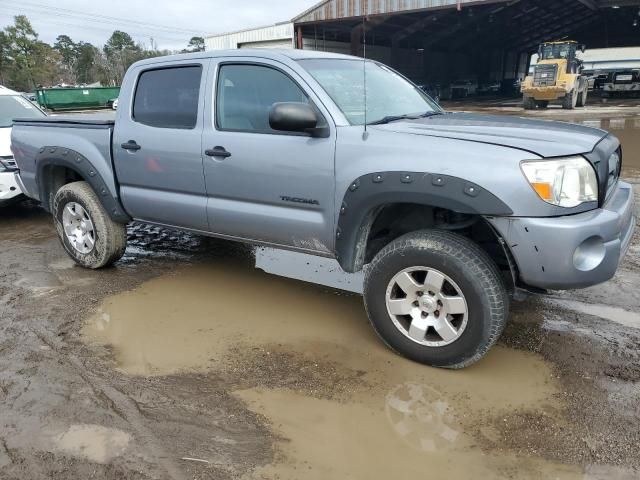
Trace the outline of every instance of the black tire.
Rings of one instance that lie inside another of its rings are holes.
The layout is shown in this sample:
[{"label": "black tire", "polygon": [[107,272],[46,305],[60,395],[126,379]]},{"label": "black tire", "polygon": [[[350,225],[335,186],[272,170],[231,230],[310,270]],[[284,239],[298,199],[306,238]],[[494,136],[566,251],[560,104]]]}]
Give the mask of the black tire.
[{"label": "black tire", "polygon": [[[126,226],[115,222],[111,219],[91,187],[83,181],[66,184],[61,187],[56,194],[53,201],[52,210],[54,221],[59,238],[65,250],[74,261],[85,268],[98,269],[111,265],[120,259],[125,252],[127,240]],[[76,203],[82,206],[89,216],[94,228],[94,244],[92,250],[87,253],[82,253],[73,246],[65,233],[62,219],[64,208],[71,203]]]},{"label": "black tire", "polygon": [[537,101],[535,102],[537,107],[541,109],[545,109],[548,108],[549,102],[550,101],[542,100],[541,101]]},{"label": "black tire", "polygon": [[576,109],[575,108],[577,104],[578,96],[578,95],[575,89],[574,89],[565,96],[562,101],[562,108],[568,110]]},{"label": "black tire", "polygon": [[534,110],[536,107],[536,102],[533,98],[524,96],[523,101],[523,106],[525,110]]},{"label": "black tire", "polygon": [[[498,340],[504,329],[508,316],[509,298],[497,266],[479,246],[466,238],[450,232],[437,230],[426,230],[408,234],[394,241],[378,253],[367,270],[364,287],[365,306],[372,326],[387,346],[403,356],[417,362],[431,366],[457,369],[466,367],[480,360]],[[432,268],[450,277],[460,288],[465,298],[468,310],[467,326],[457,339],[448,345],[434,347],[421,344],[412,340],[395,325],[388,311],[386,299],[387,289],[394,276],[406,269],[418,266]]]},{"label": "black tire", "polygon": [[585,86],[585,89],[579,94],[576,106],[579,107],[585,107],[587,102],[588,96],[588,90]]}]

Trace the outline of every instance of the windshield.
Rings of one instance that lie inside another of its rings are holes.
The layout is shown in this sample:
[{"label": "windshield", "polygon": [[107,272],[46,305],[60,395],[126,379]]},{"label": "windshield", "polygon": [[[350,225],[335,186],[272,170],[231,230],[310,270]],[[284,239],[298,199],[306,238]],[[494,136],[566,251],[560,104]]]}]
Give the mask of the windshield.
[{"label": "windshield", "polygon": [[34,105],[31,102],[19,95],[2,95],[0,98],[0,128],[11,127],[13,123],[13,119],[20,118],[39,118],[45,115]]},{"label": "windshield", "polygon": [[544,44],[541,50],[541,54],[542,60],[559,59],[569,59],[574,56],[576,48],[576,44]]},{"label": "windshield", "polygon": [[[366,123],[375,123],[390,117],[415,116],[432,113],[438,113],[442,111],[439,106],[417,87],[390,68],[369,60],[366,64],[367,106]],[[352,125],[365,125],[364,92],[365,79],[363,62],[358,60],[315,59],[298,61],[318,82],[341,110]]]}]

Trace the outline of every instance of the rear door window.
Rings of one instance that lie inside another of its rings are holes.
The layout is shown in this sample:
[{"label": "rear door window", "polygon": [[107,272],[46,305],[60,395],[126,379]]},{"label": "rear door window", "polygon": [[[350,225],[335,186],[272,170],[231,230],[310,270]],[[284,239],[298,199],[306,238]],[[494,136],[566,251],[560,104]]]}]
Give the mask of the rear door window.
[{"label": "rear door window", "polygon": [[199,97],[202,74],[202,65],[149,70],[145,71],[139,77],[133,104],[133,120],[139,123],[158,128],[183,129],[193,129],[197,124]]}]

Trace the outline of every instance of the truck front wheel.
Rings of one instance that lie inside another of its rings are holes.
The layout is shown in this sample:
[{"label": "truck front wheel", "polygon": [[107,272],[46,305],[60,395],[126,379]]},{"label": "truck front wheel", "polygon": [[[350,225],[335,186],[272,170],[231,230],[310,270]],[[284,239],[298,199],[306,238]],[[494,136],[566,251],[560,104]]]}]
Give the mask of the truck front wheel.
[{"label": "truck front wheel", "polygon": [[427,230],[408,234],[394,241],[377,254],[366,273],[364,293],[365,304],[370,321],[378,335],[391,349],[412,360],[435,367],[462,368],[479,361],[496,342],[504,329],[508,315],[509,300],[499,272],[495,264],[479,246],[464,237],[445,231]]},{"label": "truck front wheel", "polygon": [[534,98],[525,96],[523,99],[523,106],[525,110],[534,110],[536,107],[536,102]]},{"label": "truck front wheel", "polygon": [[113,221],[106,212],[92,188],[84,181],[67,184],[61,187],[55,195],[52,208],[56,229],[61,242],[66,252],[80,265],[87,268],[96,269],[111,265],[122,257],[125,251],[127,239],[126,226]]},{"label": "truck front wheel", "polygon": [[563,109],[571,110],[576,108],[578,100],[578,92],[575,88],[565,96],[562,101],[562,105]]}]

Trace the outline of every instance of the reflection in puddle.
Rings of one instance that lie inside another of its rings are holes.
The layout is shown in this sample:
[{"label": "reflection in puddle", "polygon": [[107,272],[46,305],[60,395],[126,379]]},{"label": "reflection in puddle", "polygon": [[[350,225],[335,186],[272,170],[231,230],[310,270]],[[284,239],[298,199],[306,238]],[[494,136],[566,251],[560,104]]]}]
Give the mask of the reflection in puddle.
[{"label": "reflection in puddle", "polygon": [[386,410],[387,418],[398,437],[413,448],[432,453],[450,449],[460,436],[460,432],[451,426],[454,422],[454,415],[449,403],[440,392],[426,385],[408,383],[397,387],[388,394],[386,400]]},{"label": "reflection in puddle", "polygon": [[271,248],[257,248],[255,253],[256,259],[256,267],[268,273],[295,279],[361,294],[363,290],[364,277],[362,272],[350,274],[344,272],[337,261],[301,253],[281,250],[275,250]]},{"label": "reflection in puddle", "polygon": [[591,304],[576,301],[560,299],[548,299],[549,302],[560,307],[577,312],[602,318],[619,324],[627,327],[640,329],[640,313],[628,311],[621,308],[613,307],[605,305]]},{"label": "reflection in puddle", "polygon": [[640,118],[626,118],[602,118],[574,119],[571,123],[576,123],[591,127],[604,129],[610,131],[619,139],[622,145],[624,153],[624,170],[640,168]]}]

